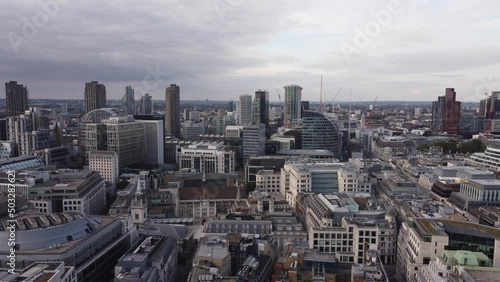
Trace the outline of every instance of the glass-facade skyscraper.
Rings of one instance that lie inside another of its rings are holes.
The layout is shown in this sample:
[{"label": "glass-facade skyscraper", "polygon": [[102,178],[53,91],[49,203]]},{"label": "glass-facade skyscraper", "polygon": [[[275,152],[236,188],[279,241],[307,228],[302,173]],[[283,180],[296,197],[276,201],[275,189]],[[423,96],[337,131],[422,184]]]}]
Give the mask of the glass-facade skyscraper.
[{"label": "glass-facade skyscraper", "polygon": [[284,122],[285,126],[289,126],[301,119],[301,99],[302,87],[298,85],[288,85],[284,86],[285,92],[285,101],[284,118]]},{"label": "glass-facade skyscraper", "polygon": [[122,109],[123,112],[129,115],[133,115],[135,112],[135,93],[134,89],[130,86],[126,86],[126,90],[124,95],[123,96],[121,101]]},{"label": "glass-facade skyscraper", "polygon": [[323,149],[331,151],[337,159],[342,160],[342,144],[341,131],[339,127],[339,123],[335,116],[330,114],[317,112],[315,111],[307,110],[303,111],[302,124],[302,149],[307,149],[316,150]]},{"label": "glass-facade skyscraper", "polygon": [[269,124],[269,92],[265,90],[260,90],[260,89],[256,91],[255,92],[255,96],[253,104],[254,105],[253,114],[253,122],[255,125],[264,124],[266,125],[266,128]]},{"label": "glass-facade skyscraper", "polygon": [[252,96],[250,95],[240,95],[239,103],[238,107],[239,123],[241,125],[251,125],[253,121],[253,113],[252,100]]}]

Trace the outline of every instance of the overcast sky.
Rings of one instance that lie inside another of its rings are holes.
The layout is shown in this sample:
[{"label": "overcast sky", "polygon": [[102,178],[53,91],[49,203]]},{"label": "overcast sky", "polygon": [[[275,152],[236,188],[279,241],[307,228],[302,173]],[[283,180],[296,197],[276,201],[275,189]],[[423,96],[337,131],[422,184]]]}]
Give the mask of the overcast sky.
[{"label": "overcast sky", "polygon": [[[268,89],[272,101],[278,99],[276,89],[288,84],[300,84],[303,88],[303,100],[318,101],[320,96],[320,76],[323,75],[323,100],[331,100],[339,87],[344,88],[337,97],[337,101],[348,101],[351,87],[353,101],[371,101],[378,96],[380,100],[430,101],[443,94],[446,87],[454,87],[461,101],[476,101],[486,92],[500,89],[500,1],[378,0],[326,0],[322,1],[276,0],[158,0],[151,1],[123,0],[14,0],[2,0],[0,14],[0,76],[4,81],[15,80],[28,86],[31,98],[60,98],[83,99],[84,83],[95,79],[106,85],[108,99],[119,99],[128,84],[136,88],[136,100],[143,92],[148,92],[156,99],[164,99],[165,87],[173,82],[181,87],[181,100],[201,99],[221,100],[238,99],[239,94],[253,94],[256,89]],[[40,3],[50,3],[51,10],[47,13]]]}]

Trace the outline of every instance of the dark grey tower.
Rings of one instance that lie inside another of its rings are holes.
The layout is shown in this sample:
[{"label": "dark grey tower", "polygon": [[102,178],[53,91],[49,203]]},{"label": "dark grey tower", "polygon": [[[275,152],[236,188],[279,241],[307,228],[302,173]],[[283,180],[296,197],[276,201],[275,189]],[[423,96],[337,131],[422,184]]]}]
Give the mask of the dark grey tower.
[{"label": "dark grey tower", "polygon": [[253,102],[254,103],[253,116],[254,121],[253,122],[255,125],[264,124],[266,125],[266,129],[269,125],[269,95],[268,91],[258,89],[260,90],[255,91],[255,98]]},{"label": "dark grey tower", "polygon": [[181,134],[180,107],[180,88],[176,84],[172,84],[166,88],[165,97],[166,108],[165,119],[165,134],[171,136],[178,138],[181,138]]},{"label": "dark grey tower", "polygon": [[135,93],[134,89],[130,86],[126,86],[126,91],[122,98],[121,102],[122,106],[122,111],[127,114],[132,116],[135,112]]},{"label": "dark grey tower", "polygon": [[106,89],[104,85],[100,84],[96,81],[92,81],[85,84],[85,91],[84,95],[85,101],[85,113],[87,113],[97,109],[104,108],[106,107]]},{"label": "dark grey tower", "polygon": [[21,84],[17,84],[17,81],[11,81],[6,83],[5,82],[6,100],[6,108],[8,116],[16,116],[24,113],[28,108],[28,91],[26,87]]}]

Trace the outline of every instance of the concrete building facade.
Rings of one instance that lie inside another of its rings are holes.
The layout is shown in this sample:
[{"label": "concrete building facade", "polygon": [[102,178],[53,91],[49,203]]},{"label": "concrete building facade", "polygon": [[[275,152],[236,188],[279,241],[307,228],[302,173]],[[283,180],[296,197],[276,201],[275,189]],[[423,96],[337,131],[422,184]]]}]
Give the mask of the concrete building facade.
[{"label": "concrete building facade", "polygon": [[198,144],[194,145],[189,145],[186,147],[180,147],[177,154],[177,162],[180,169],[192,169],[197,171],[200,173],[231,173],[235,171],[235,153],[227,148],[225,145],[211,145]]},{"label": "concrete building facade", "polygon": [[86,143],[86,151],[87,153],[104,150],[117,152],[119,156],[119,164],[121,168],[132,164],[144,163],[146,154],[146,144],[145,127],[144,123],[137,121],[131,116],[127,116],[125,117],[111,117],[107,120],[103,120],[101,124],[87,124]]},{"label": "concrete building facade", "polygon": [[92,81],[85,84],[84,98],[85,102],[85,113],[88,113],[94,110],[106,107],[106,89],[104,85],[97,82],[99,81]]},{"label": "concrete building facade", "polygon": [[89,153],[89,169],[93,171],[97,171],[105,180],[112,184],[117,184],[119,177],[119,158],[118,153],[111,151],[93,151]]},{"label": "concrete building facade", "polygon": [[181,139],[181,131],[180,108],[180,88],[176,84],[172,84],[166,88],[165,97],[166,108],[165,119],[165,134],[177,138]]},{"label": "concrete building facade", "polygon": [[240,95],[239,100],[238,109],[239,121],[239,125],[252,125],[253,121],[253,113],[252,96],[250,95],[244,94],[246,95]]},{"label": "concrete building facade", "polygon": [[18,84],[17,81],[11,81],[5,83],[6,102],[6,106],[7,116],[15,116],[23,114],[28,108],[28,104],[29,96],[27,87],[21,84]]}]

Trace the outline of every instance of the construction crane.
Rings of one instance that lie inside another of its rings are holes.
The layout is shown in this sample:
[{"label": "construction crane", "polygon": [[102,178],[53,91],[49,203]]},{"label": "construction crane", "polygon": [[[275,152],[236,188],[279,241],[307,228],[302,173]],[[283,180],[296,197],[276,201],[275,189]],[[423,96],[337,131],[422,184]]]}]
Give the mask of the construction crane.
[{"label": "construction crane", "polygon": [[342,88],[343,87],[339,87],[339,88],[336,93],[332,101],[331,102],[332,106],[332,110],[335,110],[335,105],[334,103],[338,95]]},{"label": "construction crane", "polygon": [[339,87],[339,88],[336,93],[332,101],[333,104],[336,99],[340,91],[341,91],[342,87]]},{"label": "construction crane", "polygon": [[369,129],[370,128],[370,124],[372,116],[372,114],[375,110],[376,106],[376,104],[378,97],[376,97],[374,101],[373,106],[366,119],[366,125],[366,129]]}]

